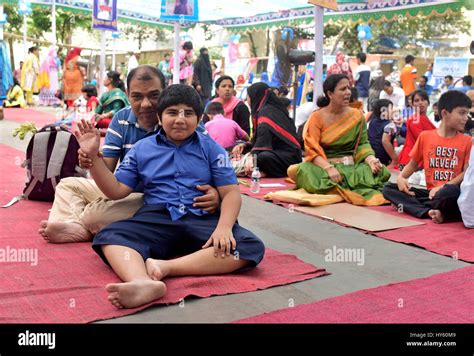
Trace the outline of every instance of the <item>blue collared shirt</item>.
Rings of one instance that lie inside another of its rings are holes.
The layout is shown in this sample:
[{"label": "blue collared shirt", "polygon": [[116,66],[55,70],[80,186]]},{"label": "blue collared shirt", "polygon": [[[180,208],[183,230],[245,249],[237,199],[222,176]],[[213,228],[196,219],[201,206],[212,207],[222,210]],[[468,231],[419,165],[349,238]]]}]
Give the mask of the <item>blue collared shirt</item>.
[{"label": "blue collared shirt", "polygon": [[[156,133],[159,128],[158,123],[152,131],[148,131],[139,125],[138,121],[130,106],[129,106],[117,112],[114,116],[108,128],[104,145],[102,148],[104,157],[119,157],[121,162],[134,144],[145,137]],[[195,131],[207,134],[202,121]]]},{"label": "blue collared shirt", "polygon": [[140,126],[135,115],[130,106],[125,108],[124,108],[115,114],[110,124],[106,134],[104,146],[102,146],[104,157],[119,157],[122,162],[124,157],[137,141],[142,139],[151,132],[156,132],[159,127],[157,124],[153,131],[148,131]]},{"label": "blue collared shirt", "polygon": [[237,179],[225,150],[207,135],[196,132],[188,138],[185,142],[178,146],[168,140],[161,129],[157,134],[142,139],[132,147],[115,174],[118,181],[132,188],[136,186],[139,182],[143,183],[145,205],[160,205],[167,208],[173,221],[177,220],[189,212],[199,216],[206,214],[203,210],[193,208],[194,198],[204,194],[196,189],[196,185],[208,184],[214,187],[237,184]]}]

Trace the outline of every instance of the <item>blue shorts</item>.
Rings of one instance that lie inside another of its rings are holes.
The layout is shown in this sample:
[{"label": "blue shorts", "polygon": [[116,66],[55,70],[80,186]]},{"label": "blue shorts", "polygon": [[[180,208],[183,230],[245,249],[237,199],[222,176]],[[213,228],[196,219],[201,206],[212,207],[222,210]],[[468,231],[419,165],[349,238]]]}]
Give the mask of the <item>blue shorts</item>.
[{"label": "blue shorts", "polygon": [[[210,214],[202,216],[197,216],[189,213],[175,221],[171,220],[168,210],[161,206],[145,205],[131,218],[113,223],[105,227],[95,236],[92,246],[105,262],[108,263],[102,251],[101,245],[119,245],[128,247],[137,251],[145,260],[150,257],[156,259],[169,259],[190,254],[200,250],[210,237],[216,228],[219,218],[219,214]],[[263,259],[265,248],[263,242],[251,232],[243,228],[236,222],[231,230],[237,243],[236,250],[230,252],[242,259],[250,261],[254,267]]]}]

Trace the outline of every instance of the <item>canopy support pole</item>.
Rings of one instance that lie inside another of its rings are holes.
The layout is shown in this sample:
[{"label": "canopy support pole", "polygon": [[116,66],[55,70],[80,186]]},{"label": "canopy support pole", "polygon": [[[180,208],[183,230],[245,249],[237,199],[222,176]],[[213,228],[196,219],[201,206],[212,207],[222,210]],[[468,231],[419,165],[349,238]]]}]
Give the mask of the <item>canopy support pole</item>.
[{"label": "canopy support pole", "polygon": [[180,36],[181,26],[179,22],[178,21],[174,23],[174,54],[173,61],[174,59],[173,67],[174,65],[173,72],[173,84],[179,84],[180,80],[180,67],[179,63],[180,53]]},{"label": "canopy support pole", "polygon": [[52,24],[53,42],[53,48],[56,48],[57,43],[56,30],[56,0],[52,0]]},{"label": "canopy support pole", "polygon": [[26,13],[24,14],[23,15],[23,44],[24,56],[23,60],[25,61],[28,53],[27,46],[27,17]]},{"label": "canopy support pole", "polygon": [[106,47],[106,31],[101,31],[100,37],[101,39],[100,61],[99,72],[99,96],[101,96],[105,91],[104,85],[105,73],[105,67],[106,53],[105,55]]},{"label": "canopy support pole", "polygon": [[323,68],[323,50],[324,28],[324,8],[320,6],[316,5],[314,13],[315,33],[315,62],[313,76],[314,74],[313,89],[313,106],[315,109],[318,96],[323,94],[322,80]]}]

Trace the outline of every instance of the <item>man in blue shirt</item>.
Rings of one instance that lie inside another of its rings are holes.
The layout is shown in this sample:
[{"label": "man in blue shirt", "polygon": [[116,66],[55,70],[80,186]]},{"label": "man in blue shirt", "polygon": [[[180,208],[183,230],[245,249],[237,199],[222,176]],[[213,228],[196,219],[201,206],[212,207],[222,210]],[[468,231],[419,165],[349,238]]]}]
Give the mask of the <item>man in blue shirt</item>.
[{"label": "man in blue shirt", "polygon": [[425,76],[421,76],[420,79],[419,86],[418,84],[418,89],[423,90],[430,96],[433,92],[434,88],[430,85],[428,83],[428,78]]},{"label": "man in blue shirt", "polygon": [[[106,198],[91,179],[70,177],[61,180],[56,189],[55,198],[48,221],[42,221],[39,232],[48,242],[57,243],[85,241],[90,241],[99,230],[112,222],[130,217],[143,205],[143,194],[137,192],[120,201],[112,201]],[[127,79],[127,92],[131,106],[123,109],[115,115],[108,129],[102,154],[105,165],[112,172],[116,169],[118,161],[123,159],[134,144],[148,135],[156,132],[159,127],[156,110],[158,99],[165,86],[165,80],[162,73],[153,66],[142,65],[131,71]],[[198,187],[205,194],[195,199],[197,207],[212,211],[218,208],[219,201],[217,191],[209,186]],[[85,168],[89,168],[92,161],[87,155],[80,153],[81,165]]]},{"label": "man in blue shirt", "polygon": [[[94,159],[91,173],[97,185],[109,199],[122,199],[128,196],[139,183],[143,184],[145,205],[131,218],[113,223],[101,230],[94,238],[93,248],[112,268],[123,282],[108,284],[105,289],[109,292],[109,301],[118,308],[133,308],[161,298],[166,293],[166,285],[160,280],[173,276],[227,274],[243,268],[256,266],[263,258],[265,248],[262,242],[251,232],[241,227],[237,222],[241,204],[241,198],[236,176],[227,156],[226,151],[208,136],[195,131],[202,113],[202,104],[198,93],[190,86],[179,84],[166,88],[160,96],[157,108],[162,127],[159,132],[136,143],[126,156],[114,176],[98,155],[100,136],[90,123],[79,124],[80,134],[78,138],[82,150]],[[220,214],[210,214],[194,206],[194,198],[202,193],[194,187],[205,184],[216,186],[222,201]]]}]

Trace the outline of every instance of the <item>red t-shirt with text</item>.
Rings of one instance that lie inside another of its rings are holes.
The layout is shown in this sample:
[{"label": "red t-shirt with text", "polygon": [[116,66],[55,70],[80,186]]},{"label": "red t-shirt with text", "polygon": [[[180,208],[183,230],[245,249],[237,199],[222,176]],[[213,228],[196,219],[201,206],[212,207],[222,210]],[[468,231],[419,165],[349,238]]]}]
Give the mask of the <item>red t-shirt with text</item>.
[{"label": "red t-shirt with text", "polygon": [[454,137],[448,138],[439,136],[437,130],[423,131],[418,138],[409,156],[418,163],[422,162],[423,168],[425,171],[427,187],[428,190],[441,186],[450,181],[462,173],[464,169],[468,165],[472,143],[472,138],[463,134],[459,133]]}]

